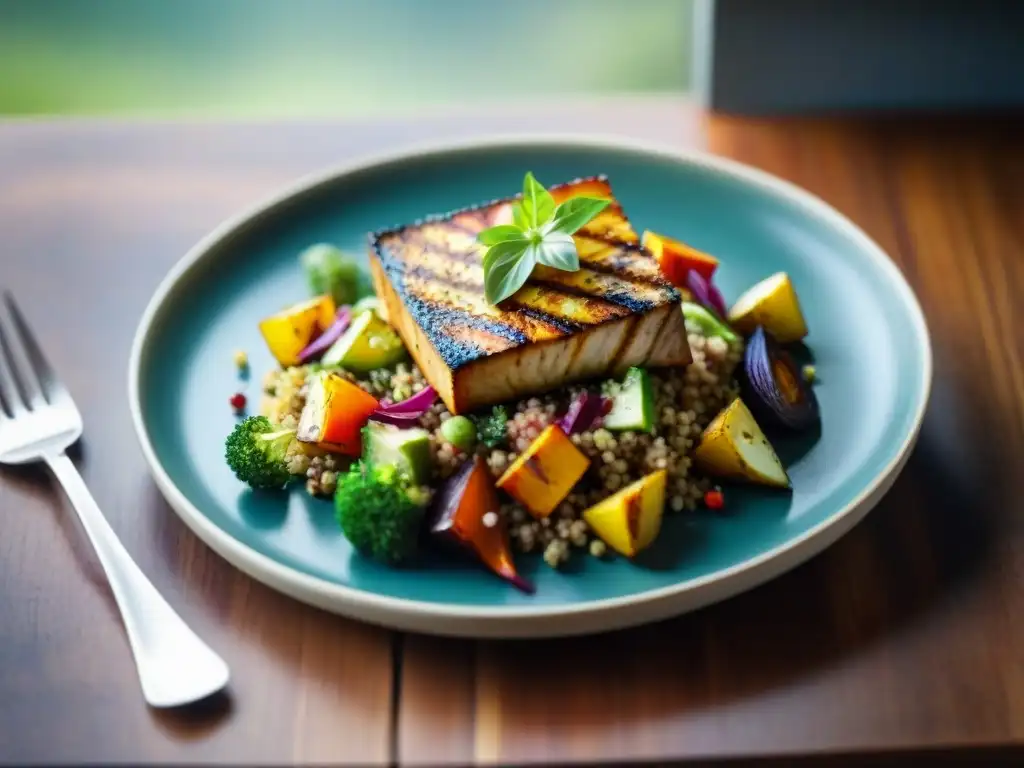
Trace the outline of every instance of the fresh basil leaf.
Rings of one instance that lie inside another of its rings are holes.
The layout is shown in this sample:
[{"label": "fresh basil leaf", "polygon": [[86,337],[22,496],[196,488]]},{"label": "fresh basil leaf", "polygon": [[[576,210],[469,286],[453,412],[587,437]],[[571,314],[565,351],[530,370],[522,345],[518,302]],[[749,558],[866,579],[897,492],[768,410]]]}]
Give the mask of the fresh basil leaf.
[{"label": "fresh basil leaf", "polygon": [[524,285],[532,272],[535,265],[535,259],[531,251],[527,250],[517,256],[501,257],[496,258],[492,261],[489,269],[485,269],[485,295],[488,302],[495,305],[512,295]]},{"label": "fresh basil leaf", "polygon": [[579,257],[574,241],[571,236],[563,233],[553,232],[547,236],[539,243],[530,245],[525,253],[531,253],[537,263],[564,271],[577,271],[580,267]]},{"label": "fresh basil leaf", "polygon": [[522,207],[530,228],[536,228],[550,220],[555,210],[554,199],[546,189],[536,180],[531,172],[527,172],[524,181]]},{"label": "fresh basil leaf", "polygon": [[511,240],[498,243],[490,247],[485,254],[483,260],[483,266],[486,281],[486,275],[493,267],[496,263],[504,261],[511,258],[518,258],[525,250],[529,246],[529,242],[525,240]]},{"label": "fresh basil leaf", "polygon": [[513,224],[524,232],[532,227],[531,226],[528,216],[520,202],[516,202],[512,208]]},{"label": "fresh basil leaf", "polygon": [[610,204],[610,200],[606,199],[589,197],[573,197],[560,204],[553,214],[552,229],[570,235],[577,231],[595,217]]},{"label": "fresh basil leaf", "polygon": [[501,224],[480,232],[477,236],[478,242],[487,247],[483,260],[485,297],[490,304],[497,304],[515,293],[527,282],[537,264],[565,271],[577,271],[580,267],[579,257],[572,234],[600,213],[611,202],[607,199],[587,197],[570,198],[557,207],[551,194],[536,179],[530,171],[524,177],[522,199],[512,204],[512,224]]},{"label": "fresh basil leaf", "polygon": [[491,227],[480,232],[477,236],[477,241],[486,246],[492,246],[502,242],[516,240],[524,240],[525,236],[523,232],[520,228],[513,225],[499,225]]}]

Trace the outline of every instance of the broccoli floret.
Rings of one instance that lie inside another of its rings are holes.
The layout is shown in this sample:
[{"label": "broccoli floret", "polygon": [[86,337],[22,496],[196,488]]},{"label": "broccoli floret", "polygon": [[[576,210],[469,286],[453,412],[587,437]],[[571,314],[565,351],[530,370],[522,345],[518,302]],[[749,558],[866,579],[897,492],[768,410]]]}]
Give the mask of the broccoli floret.
[{"label": "broccoli floret", "polygon": [[421,489],[413,485],[392,465],[370,466],[359,460],[338,478],[335,499],[336,516],[345,536],[359,552],[389,564],[396,564],[408,559],[415,553],[421,524],[428,499]]},{"label": "broccoli floret", "polygon": [[284,487],[293,477],[289,472],[287,466],[288,449],[296,434],[296,429],[283,429],[273,424],[264,416],[251,416],[239,423],[225,441],[225,454],[226,462],[238,479],[254,488],[278,489]]},{"label": "broccoli floret", "polygon": [[486,416],[478,416],[474,418],[477,429],[477,436],[480,441],[489,448],[496,448],[505,443],[507,436],[507,424],[508,418],[505,406],[497,405]]}]

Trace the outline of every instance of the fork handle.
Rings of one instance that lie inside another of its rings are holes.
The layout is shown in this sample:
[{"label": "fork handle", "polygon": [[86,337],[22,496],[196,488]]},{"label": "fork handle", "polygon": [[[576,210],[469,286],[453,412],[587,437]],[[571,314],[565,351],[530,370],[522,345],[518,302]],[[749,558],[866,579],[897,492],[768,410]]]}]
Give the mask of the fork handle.
[{"label": "fork handle", "polygon": [[135,661],[144,697],[153,707],[170,707],[185,704],[208,696],[225,686],[229,676],[227,664],[192,631],[165,600],[132,559],[103,515],[75,466],[67,455],[62,452],[45,456],[45,460],[63,487],[77,513],[104,570],[122,617]]}]

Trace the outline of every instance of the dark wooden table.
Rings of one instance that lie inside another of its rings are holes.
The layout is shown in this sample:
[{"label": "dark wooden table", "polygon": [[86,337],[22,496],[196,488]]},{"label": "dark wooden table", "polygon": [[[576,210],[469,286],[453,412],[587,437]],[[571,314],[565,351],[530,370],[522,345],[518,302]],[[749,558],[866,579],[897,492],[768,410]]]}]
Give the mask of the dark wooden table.
[{"label": "dark wooden table", "polygon": [[[14,291],[86,415],[86,435],[77,463],[129,551],[182,614],[224,655],[234,671],[230,693],[193,710],[160,713],[144,706],[120,623],[93,554],[56,487],[39,470],[0,471],[0,760],[16,763],[286,763],[435,764],[622,761],[701,764],[710,759],[773,757],[772,765],[838,764],[898,764],[919,751],[936,764],[1024,760],[1024,337],[1013,307],[1024,295],[1024,120],[781,121],[699,120],[679,104],[643,101],[626,109],[586,104],[498,114],[436,116],[409,122],[326,124],[0,123],[0,284]],[[818,193],[865,228],[896,259],[921,297],[933,337],[936,360],[934,394],[918,448],[891,493],[849,536],[801,568],[753,592],[677,620],[601,637],[532,643],[476,643],[398,635],[304,607],[240,575],[193,537],[156,492],[137,449],[125,401],[126,359],[135,324],[159,278],[196,240],[226,217],[303,173],[360,153],[423,138],[540,129],[563,131],[597,130],[709,148],[777,173]]]}]

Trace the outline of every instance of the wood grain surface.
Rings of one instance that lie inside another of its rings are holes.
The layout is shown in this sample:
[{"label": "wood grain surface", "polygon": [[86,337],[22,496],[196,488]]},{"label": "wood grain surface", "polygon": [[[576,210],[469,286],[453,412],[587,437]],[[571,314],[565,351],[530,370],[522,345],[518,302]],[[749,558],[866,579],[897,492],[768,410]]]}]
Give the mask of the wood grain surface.
[{"label": "wood grain surface", "polygon": [[[87,433],[77,459],[88,484],[132,555],[177,608],[226,657],[234,672],[230,691],[191,711],[149,712],[142,702],[123,631],[94,556],[59,492],[38,470],[0,471],[0,763],[464,764],[647,761],[702,764],[705,758],[776,756],[771,765],[803,766],[813,756],[928,752],[933,765],[948,751],[1024,746],[1024,471],[1024,344],[1013,311],[1024,290],[1024,126],[1021,120],[832,122],[709,120],[703,133],[680,105],[646,101],[621,109],[583,104],[539,114],[433,116],[412,123],[312,124],[0,123],[0,285],[14,291],[85,415]],[[358,154],[420,140],[484,132],[594,130],[693,145],[706,138],[712,148],[805,185],[863,226],[896,259],[921,297],[933,337],[936,365],[934,394],[918,448],[894,489],[867,519],[833,548],[790,574],[736,599],[669,622],[599,637],[548,642],[482,643],[397,635],[308,608],[243,577],[201,544],[169,510],[145,472],[124,400],[127,354],[135,324],[160,277],[197,240],[225,217],[305,173]],[[997,752],[956,751],[970,765],[988,764]]]},{"label": "wood grain surface", "polygon": [[[856,221],[894,257],[919,294],[930,325],[936,359],[934,395],[918,448],[891,493],[867,519],[837,545],[799,569],[751,593],[678,620],[606,636],[541,643],[462,643],[409,637],[404,654],[398,727],[401,763],[437,763],[692,759],[1024,744],[1024,481],[1019,458],[1024,450],[1024,340],[1012,308],[1024,295],[1024,142],[1020,122],[900,121],[857,123],[818,121],[741,121],[718,117],[708,123],[710,149],[766,169],[810,189]],[[980,764],[980,754],[968,753],[965,764]]]}]

